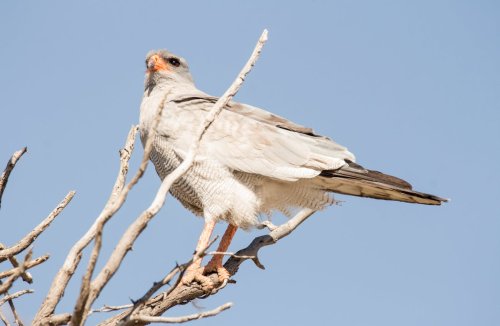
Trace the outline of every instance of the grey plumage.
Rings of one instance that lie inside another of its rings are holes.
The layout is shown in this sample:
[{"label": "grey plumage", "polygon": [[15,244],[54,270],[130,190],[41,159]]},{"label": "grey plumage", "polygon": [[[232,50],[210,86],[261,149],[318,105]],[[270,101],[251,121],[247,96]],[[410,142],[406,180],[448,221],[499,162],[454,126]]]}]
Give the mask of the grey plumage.
[{"label": "grey plumage", "polygon": [[[172,186],[171,192],[187,208],[197,215],[226,221],[243,228],[249,228],[258,224],[261,213],[268,214],[276,210],[288,213],[290,209],[306,207],[317,210],[334,202],[330,192],[359,196],[424,204],[437,205],[446,200],[435,196],[414,191],[408,183],[400,179],[374,171],[368,170],[355,163],[355,157],[347,149],[328,138],[315,134],[312,129],[304,127],[263,110],[248,105],[232,102],[220,113],[201,141],[199,153],[192,168]],[[196,89],[185,60],[164,50],[149,54],[146,63],[156,53],[164,60],[166,69],[148,73],[146,77],[144,97],[141,106],[140,124],[141,140],[145,144],[156,110],[164,99],[165,105],[154,142],[151,159],[161,179],[180,164],[194,138],[198,126],[217,99]],[[173,58],[177,59],[170,66],[168,62]]]}]

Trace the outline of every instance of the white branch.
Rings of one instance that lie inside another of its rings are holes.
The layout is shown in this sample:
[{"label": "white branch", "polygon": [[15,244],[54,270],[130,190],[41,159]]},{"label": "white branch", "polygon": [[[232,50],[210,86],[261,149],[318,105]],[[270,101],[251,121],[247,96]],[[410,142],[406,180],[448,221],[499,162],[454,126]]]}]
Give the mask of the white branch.
[{"label": "white branch", "polygon": [[127,304],[125,305],[117,306],[113,306],[105,305],[102,307],[98,309],[91,310],[89,313],[89,315],[95,313],[108,312],[126,309],[134,307],[133,306],[133,304]]},{"label": "white branch", "polygon": [[214,316],[220,313],[225,310],[229,309],[233,304],[229,302],[223,305],[222,305],[215,309],[208,311],[200,313],[178,317],[158,317],[143,315],[138,315],[133,317],[133,321],[153,323],[183,323],[195,320]]},{"label": "white branch", "polygon": [[231,252],[227,252],[211,251],[213,252],[208,252],[207,255],[218,255],[229,256],[242,259],[252,259],[256,257],[252,256],[244,256],[238,255],[235,253]]}]

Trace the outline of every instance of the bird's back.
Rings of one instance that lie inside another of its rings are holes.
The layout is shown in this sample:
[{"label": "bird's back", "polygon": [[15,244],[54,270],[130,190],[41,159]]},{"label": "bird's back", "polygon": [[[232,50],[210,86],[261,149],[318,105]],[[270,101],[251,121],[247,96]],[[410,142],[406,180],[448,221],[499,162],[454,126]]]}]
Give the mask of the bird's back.
[{"label": "bird's back", "polygon": [[[187,208],[199,216],[213,216],[218,219],[222,219],[244,228],[259,224],[258,215],[278,210],[287,213],[289,209],[306,207],[316,210],[334,202],[329,192],[334,192],[374,198],[430,204],[440,204],[444,199],[412,190],[410,185],[401,180],[375,171],[367,170],[353,162],[355,157],[344,147],[325,137],[317,135],[311,130],[263,110],[243,104],[232,103],[222,111],[203,137],[198,154],[192,167],[171,187],[171,192]],[[141,138],[144,144],[156,112],[162,100],[166,103],[159,123],[151,157],[158,174],[162,179],[180,164],[195,138],[198,127],[217,99],[200,92],[193,87],[185,92],[176,92],[166,87],[159,87],[145,93],[141,109]],[[402,182],[394,183],[396,179]]]}]

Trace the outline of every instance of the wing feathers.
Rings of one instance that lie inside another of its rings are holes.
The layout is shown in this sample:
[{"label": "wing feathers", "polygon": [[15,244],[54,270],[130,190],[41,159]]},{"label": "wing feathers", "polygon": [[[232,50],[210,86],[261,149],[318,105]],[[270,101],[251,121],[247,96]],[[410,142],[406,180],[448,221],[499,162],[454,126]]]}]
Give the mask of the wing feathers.
[{"label": "wing feathers", "polygon": [[[260,175],[283,181],[296,181],[300,179],[311,179],[311,183],[328,191],[357,196],[433,205],[438,205],[448,200],[439,197],[414,191],[409,183],[401,179],[375,171],[366,169],[355,163],[355,156],[344,147],[325,137],[315,134],[313,130],[299,125],[261,109],[240,103],[231,102],[220,114],[204,137],[200,155],[214,159],[233,170]],[[166,112],[172,116],[169,127],[163,129],[174,133],[170,136],[176,147],[180,152],[187,149],[192,141],[192,133],[186,127],[198,126],[201,120],[218,99],[200,92],[191,94],[186,94],[173,100],[174,104]]]},{"label": "wing feathers", "polygon": [[349,161],[347,165],[337,170],[323,171],[317,181],[329,191],[350,195],[380,199],[401,201],[405,202],[432,205],[439,205],[443,202],[447,202],[449,200],[425,193],[414,191],[409,183],[399,178],[376,171],[364,169],[362,166]]},{"label": "wing feathers", "polygon": [[[354,156],[344,147],[323,136],[316,135],[312,129],[301,126],[264,110],[243,104],[233,102],[225,108],[207,131],[200,148],[204,156],[217,159],[221,163],[234,170],[244,172],[258,174],[272,178],[287,181],[294,181],[305,178],[313,178],[318,175],[324,170],[336,169],[346,164],[344,159],[354,160]],[[179,126],[197,125],[193,118],[202,119],[208,110],[217,99],[201,94],[187,94],[181,97],[175,98],[169,110],[177,110],[171,115],[179,120],[174,123]],[[178,139],[175,147],[182,149],[188,146],[192,142],[189,138],[193,134],[181,129],[177,131],[185,136]]]}]

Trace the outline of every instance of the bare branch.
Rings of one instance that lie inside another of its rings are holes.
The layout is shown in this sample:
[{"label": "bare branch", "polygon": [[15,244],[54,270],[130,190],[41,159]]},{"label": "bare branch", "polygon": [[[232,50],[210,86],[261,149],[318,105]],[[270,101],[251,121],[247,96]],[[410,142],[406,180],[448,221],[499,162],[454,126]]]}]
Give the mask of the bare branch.
[{"label": "bare branch", "polygon": [[[208,243],[206,247],[202,248],[199,252],[195,252],[191,259],[187,262],[181,265],[178,265],[174,268],[159,282],[155,282],[151,288],[138,300],[134,302],[133,308],[129,312],[128,316],[133,316],[137,310],[138,311],[143,308],[147,301],[149,299],[162,287],[170,282],[175,276],[175,275],[179,274],[176,281],[174,285],[169,288],[164,294],[163,292],[164,297],[169,295],[180,283],[185,271],[196,261],[201,258],[205,256],[206,250],[216,241],[218,237],[216,237]],[[130,317],[128,321],[132,320],[134,319]]]},{"label": "bare branch", "polygon": [[[95,232],[96,236],[95,245],[93,249],[91,259],[90,259],[86,274],[82,282],[80,295],[72,319],[72,324],[79,325],[83,323],[91,310],[91,304],[95,299],[95,298],[91,296],[91,284],[90,282],[101,246],[101,242],[102,232],[104,225],[111,216],[113,216],[125,201],[127,197],[128,193],[143,175],[149,161],[149,156],[153,146],[153,140],[156,134],[156,130],[161,118],[161,114],[165,104],[166,94],[165,99],[160,104],[158,109],[152,126],[149,132],[151,136],[147,141],[142,161],[138,171],[131,181],[119,195],[116,200],[108,209],[108,218],[104,219],[98,224]],[[114,274],[114,272],[108,277],[111,278]],[[121,259],[116,268],[116,270],[121,262]],[[102,285],[103,288],[107,282]],[[90,298],[92,302],[88,303]]]},{"label": "bare branch", "polygon": [[131,308],[133,307],[133,304],[128,304],[124,305],[118,306],[113,306],[105,305],[102,307],[98,309],[91,310],[89,313],[89,315],[94,313],[107,312],[115,311],[120,310]]},{"label": "bare branch", "polygon": [[256,228],[261,229],[266,228],[270,231],[272,231],[278,227],[275,225],[270,221],[264,221]]},{"label": "bare branch", "polygon": [[260,262],[258,258],[258,252],[262,247],[273,244],[290,234],[292,232],[302,223],[313,214],[316,212],[310,209],[305,208],[297,213],[294,217],[283,224],[275,228],[267,235],[257,237],[252,241],[250,245],[243,249],[238,251],[235,256],[233,256],[226,262],[224,266],[232,276],[237,272],[237,271],[242,262],[249,258],[240,258],[243,257],[253,257],[252,260],[259,268],[264,269],[264,267]]},{"label": "bare branch", "polygon": [[205,312],[179,317],[157,317],[142,315],[134,316],[134,320],[139,322],[156,323],[182,323],[190,321],[204,318],[214,316],[220,313],[225,310],[229,309],[233,304],[229,302],[223,305],[222,305],[215,309]]},{"label": "bare branch", "polygon": [[3,193],[7,184],[10,174],[14,168],[17,162],[23,154],[27,152],[27,147],[25,147],[20,150],[15,152],[12,156],[10,160],[8,162],[5,169],[0,178],[0,206],[1,208],[1,204]]},{"label": "bare branch", "polygon": [[15,307],[13,300],[8,300],[9,306],[11,309],[12,315],[13,313],[15,323],[19,326],[24,326],[24,325]]},{"label": "bare branch", "polygon": [[242,259],[253,259],[256,257],[254,256],[241,256],[236,254],[236,253],[231,252],[227,252],[211,251],[213,252],[208,252],[207,255],[220,255],[229,256]]},{"label": "bare branch", "polygon": [[25,289],[9,295],[7,295],[0,299],[0,306],[2,306],[6,302],[17,298],[25,294],[34,292],[34,290],[30,289]]},{"label": "bare branch", "polygon": [[7,292],[10,288],[16,279],[20,276],[25,272],[25,263],[30,260],[31,260],[32,252],[33,251],[29,250],[25,257],[23,264],[17,268],[15,272],[2,284],[1,280],[0,283],[0,294],[3,294]]},{"label": "bare branch", "polygon": [[[30,284],[33,282],[32,276],[28,272],[24,272],[21,276],[22,280]],[[19,262],[18,262],[16,257],[14,256],[12,256],[8,258],[14,268],[19,266]],[[6,248],[1,242],[0,245],[0,250],[2,250]],[[0,278],[1,280],[1,276]]]},{"label": "bare branch", "polygon": [[[132,126],[127,137],[125,147],[119,152],[120,156],[120,168],[112,191],[105,207],[94,223],[80,240],[76,242],[69,252],[63,265],[54,278],[50,289],[45,299],[35,317],[33,321],[34,324],[43,324],[42,320],[53,313],[65,290],[68,283],[75,271],[81,259],[81,253],[95,236],[99,227],[102,227],[121,206],[125,199],[121,200],[125,191],[123,189],[128,171],[128,163],[134,148],[135,139],[137,131],[137,126]],[[143,174],[139,171],[145,168],[144,164],[147,164],[147,157],[144,157],[140,169],[136,176]]]},{"label": "bare branch", "polygon": [[[294,217],[285,223],[277,227],[269,234],[257,237],[245,248],[239,251],[233,256],[223,265],[227,269],[231,276],[236,274],[240,265],[247,259],[252,259],[259,267],[264,268],[257,259],[259,249],[265,246],[274,244],[291,233],[302,223],[316,211],[309,209],[303,209],[297,213]],[[188,285],[179,285],[167,293],[161,293],[148,301],[137,313],[141,315],[159,316],[172,307],[181,303],[186,303],[194,299],[208,296],[214,293],[206,293],[204,289],[197,283],[192,283]],[[114,325],[119,321],[124,321],[130,312],[126,311],[103,322],[101,325]],[[217,274],[213,273],[208,276],[214,284],[220,284]],[[136,325],[134,324],[125,322],[124,325]]]},{"label": "bare branch", "polygon": [[76,192],[70,191],[65,197],[51,213],[36,227],[15,245],[14,246],[0,251],[0,262],[12,256],[17,254],[25,249],[34,242],[34,241],[51,223],[55,219],[71,200]]},{"label": "bare branch", "polygon": [[14,322],[15,320],[16,325],[20,326],[24,326],[24,324],[21,319],[16,309],[12,300],[9,300],[8,302],[11,309],[11,311],[14,317]]},{"label": "bare branch", "polygon": [[[8,277],[21,271],[22,270],[26,270],[38,265],[44,262],[49,259],[49,255],[45,255],[40,257],[39,257],[31,261],[26,262],[23,267],[20,265],[12,269],[2,272],[0,272],[0,279],[7,277]],[[21,272],[21,278],[23,274]]]},{"label": "bare branch", "polygon": [[10,324],[7,319],[0,310],[0,319],[4,324],[6,326],[10,326]]},{"label": "bare branch", "polygon": [[82,280],[80,294],[78,298],[76,303],[71,321],[72,325],[81,325],[84,318],[83,317],[85,313],[85,308],[87,301],[89,297],[91,277],[92,277],[102,244],[102,235],[104,223],[98,226],[95,243],[88,265],[87,270]]},{"label": "bare branch", "polygon": [[60,325],[67,325],[70,321],[72,317],[72,315],[68,313],[63,313],[65,314],[61,314],[53,315],[45,319],[44,318],[44,323],[41,325],[49,325],[53,326]]}]

